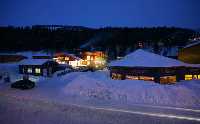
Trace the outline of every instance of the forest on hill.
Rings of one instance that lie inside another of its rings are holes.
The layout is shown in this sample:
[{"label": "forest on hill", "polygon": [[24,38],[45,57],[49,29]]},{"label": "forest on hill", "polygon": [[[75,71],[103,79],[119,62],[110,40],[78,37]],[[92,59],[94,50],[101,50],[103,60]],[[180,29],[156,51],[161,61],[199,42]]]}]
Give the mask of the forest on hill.
[{"label": "forest on hill", "polygon": [[96,29],[78,26],[46,25],[33,25],[35,26],[19,27],[8,26],[6,27],[0,27],[0,39],[1,43],[0,47],[0,51],[11,51],[34,50],[66,50],[83,49],[103,50],[108,52],[112,52],[116,53],[116,51],[120,51],[119,53],[123,55],[125,51],[129,50],[130,51],[136,49],[138,42],[142,42],[151,46],[155,49],[155,50],[159,48],[159,43],[166,47],[177,46],[183,46],[188,43],[188,39],[194,36],[196,32],[193,30],[181,28],[171,27],[163,27],[141,28],[115,27],[110,27],[100,28]]}]

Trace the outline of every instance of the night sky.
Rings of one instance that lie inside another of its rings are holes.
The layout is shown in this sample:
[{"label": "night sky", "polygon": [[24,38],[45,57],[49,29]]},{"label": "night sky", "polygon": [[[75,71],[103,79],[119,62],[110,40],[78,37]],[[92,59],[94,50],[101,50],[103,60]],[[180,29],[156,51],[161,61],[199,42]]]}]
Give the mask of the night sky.
[{"label": "night sky", "polygon": [[155,26],[173,26],[191,28],[200,28],[200,0],[0,0],[0,25],[3,26],[10,25],[19,26],[23,26],[39,24],[50,24],[73,25],[93,27],[118,26],[138,27],[142,27],[146,26],[150,27]]}]

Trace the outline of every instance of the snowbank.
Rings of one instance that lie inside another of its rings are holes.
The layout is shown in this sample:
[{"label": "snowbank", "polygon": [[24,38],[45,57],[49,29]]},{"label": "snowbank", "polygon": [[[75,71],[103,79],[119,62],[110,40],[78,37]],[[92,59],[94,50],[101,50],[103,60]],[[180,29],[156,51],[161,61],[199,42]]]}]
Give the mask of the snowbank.
[{"label": "snowbank", "polygon": [[10,77],[11,81],[15,81],[19,79],[20,77],[18,73],[19,73],[18,67],[18,63],[11,63],[9,64],[0,64],[0,74],[1,76],[5,76],[8,75]]},{"label": "snowbank", "polygon": [[85,75],[80,75],[66,86],[64,88],[64,92],[67,94],[77,96],[85,96],[89,98],[96,98],[102,100],[108,100],[114,97],[111,90],[112,88],[107,84],[102,82],[102,81],[94,79],[94,78],[89,77]]},{"label": "snowbank", "polygon": [[[170,106],[194,108],[200,108],[200,81],[185,81],[179,82],[174,85],[161,85],[150,81],[134,80],[112,80],[109,76],[109,71],[98,71],[94,72],[74,72],[58,77],[55,74],[52,78],[38,77],[36,86],[34,89],[27,91],[22,91],[14,89],[11,89],[9,84],[4,83],[0,84],[0,94],[8,94],[12,96],[16,96],[29,98],[34,99],[45,99],[54,100],[58,101],[65,102],[73,101],[73,99],[79,100],[79,97],[82,103],[86,100],[87,101],[98,101],[108,103],[137,104],[161,105],[166,106]],[[14,65],[4,65],[0,64],[1,73],[3,69],[7,71],[11,74],[12,81],[16,80],[19,77],[17,67]]]},{"label": "snowbank", "polygon": [[132,103],[158,105],[174,106],[185,107],[187,106],[200,107],[200,93],[199,95],[200,87],[200,81],[183,81],[178,83],[174,85],[162,85],[154,83],[150,81],[127,80],[113,80],[109,79],[108,75],[102,72],[91,72],[84,74],[80,75],[76,78],[70,82],[62,89],[65,94],[82,98],[92,99],[121,102],[126,103]]}]

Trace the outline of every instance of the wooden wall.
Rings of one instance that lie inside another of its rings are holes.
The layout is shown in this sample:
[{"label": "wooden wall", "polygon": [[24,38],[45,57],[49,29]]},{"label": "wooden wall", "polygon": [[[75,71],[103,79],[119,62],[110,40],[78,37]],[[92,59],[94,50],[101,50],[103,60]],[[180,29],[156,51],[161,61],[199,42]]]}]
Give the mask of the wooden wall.
[{"label": "wooden wall", "polygon": [[155,82],[160,82],[161,77],[169,77],[173,76],[177,79],[174,80],[177,82],[181,80],[184,80],[186,74],[190,74],[195,75],[193,74],[199,75],[200,73],[200,68],[194,67],[119,67],[115,66],[117,67],[110,67],[110,75],[112,78],[113,74],[119,74],[122,76],[118,76],[116,79],[118,78],[125,79],[126,75],[137,76],[144,76],[153,77]]},{"label": "wooden wall", "polygon": [[200,64],[200,44],[190,47],[181,49],[178,54],[178,59],[186,63],[195,64]]}]

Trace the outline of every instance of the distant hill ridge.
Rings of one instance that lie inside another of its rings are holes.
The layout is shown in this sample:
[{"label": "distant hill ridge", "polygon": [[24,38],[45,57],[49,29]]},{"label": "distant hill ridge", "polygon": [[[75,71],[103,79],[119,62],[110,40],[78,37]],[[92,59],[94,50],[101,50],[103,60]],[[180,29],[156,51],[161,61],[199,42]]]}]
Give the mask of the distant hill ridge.
[{"label": "distant hill ridge", "polygon": [[62,50],[67,50],[67,51],[76,49],[97,50],[101,50],[105,51],[112,57],[116,58],[116,56],[121,56],[125,55],[131,51],[135,50],[138,46],[138,42],[143,43],[142,47],[151,47],[154,51],[159,52],[161,47],[171,48],[175,46],[185,46],[190,38],[196,33],[194,30],[174,27],[140,27],[142,28],[134,27],[114,27],[94,28],[90,28],[82,26],[55,25],[32,25],[34,26],[13,27],[15,26],[0,27],[0,39],[1,43],[0,47],[0,51],[17,51],[30,50],[34,51],[39,50],[55,51]]}]

